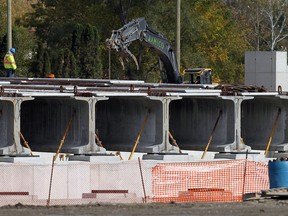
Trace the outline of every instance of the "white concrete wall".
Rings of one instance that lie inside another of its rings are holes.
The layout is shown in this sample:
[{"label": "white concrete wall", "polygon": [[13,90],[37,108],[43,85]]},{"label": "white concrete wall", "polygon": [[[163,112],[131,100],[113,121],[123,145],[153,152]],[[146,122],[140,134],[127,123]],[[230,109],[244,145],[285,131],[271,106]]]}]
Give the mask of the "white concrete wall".
[{"label": "white concrete wall", "polygon": [[281,51],[250,51],[245,53],[245,85],[263,86],[269,91],[277,91],[279,85],[281,85],[283,91],[288,91],[288,80],[287,57],[287,52]]},{"label": "white concrete wall", "polygon": [[[91,190],[128,190],[128,193],[135,193],[137,197],[144,197],[143,189],[138,161],[134,160],[135,161],[127,161],[100,163],[72,162],[65,162],[56,161],[54,168],[51,193],[51,199],[82,199],[82,193],[91,193]],[[39,165],[27,164],[14,164],[0,163],[0,171],[2,175],[0,179],[0,192],[29,192],[29,195],[33,195],[40,199],[48,199],[51,171],[51,164],[43,164]],[[152,195],[152,167],[156,165],[157,162],[141,161],[142,169],[147,197]]]}]

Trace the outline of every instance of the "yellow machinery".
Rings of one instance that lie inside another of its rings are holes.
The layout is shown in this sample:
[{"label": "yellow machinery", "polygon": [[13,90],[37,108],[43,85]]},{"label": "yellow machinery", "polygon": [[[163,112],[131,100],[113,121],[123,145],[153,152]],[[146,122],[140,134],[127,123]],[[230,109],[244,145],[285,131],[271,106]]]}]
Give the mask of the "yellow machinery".
[{"label": "yellow machinery", "polygon": [[183,70],[182,74],[183,76],[183,83],[196,84],[212,84],[212,69],[210,68],[191,68]]}]

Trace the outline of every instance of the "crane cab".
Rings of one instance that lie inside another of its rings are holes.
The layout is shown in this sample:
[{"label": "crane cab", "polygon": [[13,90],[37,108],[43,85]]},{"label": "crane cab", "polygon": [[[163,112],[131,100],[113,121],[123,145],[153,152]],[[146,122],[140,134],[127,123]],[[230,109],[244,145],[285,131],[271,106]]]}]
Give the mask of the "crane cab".
[{"label": "crane cab", "polygon": [[208,68],[188,68],[190,69],[186,69],[182,72],[183,76],[183,83],[196,84],[212,84],[212,69]]}]

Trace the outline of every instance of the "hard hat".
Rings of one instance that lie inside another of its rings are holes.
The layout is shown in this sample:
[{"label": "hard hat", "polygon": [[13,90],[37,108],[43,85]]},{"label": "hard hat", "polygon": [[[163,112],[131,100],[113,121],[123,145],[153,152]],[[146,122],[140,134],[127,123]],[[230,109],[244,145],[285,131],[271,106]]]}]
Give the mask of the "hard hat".
[{"label": "hard hat", "polygon": [[15,48],[11,48],[10,51],[10,52],[15,53],[16,53],[16,52]]}]

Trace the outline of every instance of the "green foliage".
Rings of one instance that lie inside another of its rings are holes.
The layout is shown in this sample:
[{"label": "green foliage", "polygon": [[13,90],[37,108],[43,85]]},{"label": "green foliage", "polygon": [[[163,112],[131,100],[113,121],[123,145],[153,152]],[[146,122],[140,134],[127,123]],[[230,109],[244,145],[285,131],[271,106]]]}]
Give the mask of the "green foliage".
[{"label": "green foliage", "polygon": [[43,59],[44,58],[43,70],[42,77],[47,77],[48,74],[51,74],[51,64],[50,55],[46,50],[44,53]]},{"label": "green foliage", "polygon": [[3,60],[5,55],[7,51],[7,39],[6,35],[1,38],[0,36],[0,57],[1,61],[0,62],[0,76],[4,76],[5,73],[4,64]]},{"label": "green foliage", "polygon": [[229,4],[234,10],[236,15],[237,21],[242,23],[241,27],[249,28],[248,39],[252,49],[258,51],[287,50],[288,42],[287,44],[288,30],[288,0],[252,0],[242,0],[240,1],[235,1]]},{"label": "green foliage", "polygon": [[[165,36],[175,49],[176,31],[176,1],[128,0],[72,0],[68,1],[52,0],[39,0],[33,7],[33,11],[28,13],[17,24],[30,28],[31,26],[36,27],[36,34],[39,45],[37,52],[32,52],[33,66],[30,60],[26,62],[31,65],[30,69],[36,77],[44,77],[51,72],[57,77],[102,78],[108,78],[109,55],[105,45],[105,40],[110,37],[112,30],[122,27],[124,23],[139,17],[145,17],[150,26]],[[244,51],[249,49],[248,39],[249,33],[241,20],[235,18],[234,11],[222,1],[216,0],[196,0],[192,1],[181,1],[181,68],[198,67],[211,67],[214,71],[216,76],[224,82],[243,83],[243,75]],[[138,72],[133,61],[127,63],[124,71],[115,55],[111,52],[111,79],[142,79],[152,83],[161,80],[157,54],[150,49],[137,42],[132,44],[130,48],[140,64],[140,68]],[[31,41],[26,38],[22,45]],[[23,74],[29,75],[27,68]]]},{"label": "green foliage", "polygon": [[96,28],[89,25],[86,26],[76,25],[72,34],[72,45],[71,49],[75,57],[76,63],[80,69],[79,77],[84,78],[102,78],[102,73],[101,54],[99,46],[99,36],[98,32]]},{"label": "green foliage", "polygon": [[15,75],[19,77],[28,77],[32,75],[30,71],[30,68],[33,61],[33,57],[35,52],[36,43],[35,39],[31,33],[27,31],[27,29],[23,27],[14,26],[12,34],[13,36],[12,41],[12,45],[15,49],[16,47],[16,52],[14,56],[17,66],[16,74]]},{"label": "green foliage", "polygon": [[75,53],[79,53],[79,56],[77,56],[78,63],[80,67],[80,77],[83,78],[102,78],[102,70],[101,72],[102,67],[100,57],[100,52],[98,44],[99,44],[99,36],[96,28],[89,25],[85,27],[81,33],[80,40],[80,45],[77,50],[77,48],[71,48],[75,50]]},{"label": "green foliage", "polygon": [[[52,53],[45,47],[44,47],[42,43],[39,43],[38,45],[38,49],[37,49],[33,64],[33,68],[30,70],[33,70],[34,74],[34,76],[38,78],[42,78],[46,77],[50,74],[53,73],[56,77],[58,74],[57,75],[58,70],[57,69],[55,74],[55,67],[56,69],[59,65],[55,64],[58,63],[54,61],[53,56],[54,53],[50,54]],[[64,63],[62,62],[61,62],[62,64]]]},{"label": "green foliage", "polygon": [[0,0],[0,26],[3,28],[0,28],[0,37],[2,37],[5,33],[5,31],[6,29],[2,27],[6,26],[5,17],[6,14],[4,12],[6,11],[5,8],[6,5],[1,2],[4,0]]},{"label": "green foliage", "polygon": [[68,77],[74,78],[78,78],[79,76],[79,68],[77,65],[75,57],[72,51],[71,50],[66,48],[67,49],[61,49],[56,51],[51,58],[52,63],[52,73],[58,78],[70,78]]},{"label": "green foliage", "polygon": [[[184,39],[182,55],[187,56],[187,61],[191,55],[190,62],[182,62],[183,65],[187,67],[210,67],[214,69],[214,75],[219,77],[224,82],[232,83],[243,82],[244,71],[238,69],[241,69],[244,62],[244,53],[248,46],[245,35],[245,30],[239,31],[240,26],[234,21],[231,11],[222,3],[216,0],[198,0],[185,7],[189,10],[187,15],[189,15],[186,19],[194,20],[191,27],[192,31],[189,28],[183,29],[185,32],[184,37],[190,42],[186,43]],[[198,55],[197,62],[192,58]],[[198,58],[202,55],[202,60]],[[241,79],[238,79],[240,74]]]},{"label": "green foliage", "polygon": [[39,43],[38,45],[38,49],[37,51],[34,59],[35,59],[33,63],[33,68],[32,68],[34,75],[34,77],[40,78],[38,77],[43,77],[45,72],[44,71],[44,51],[45,53],[42,43]]},{"label": "green foliage", "polygon": [[72,51],[68,49],[67,49],[65,53],[64,54],[64,60],[63,69],[63,73],[62,77],[66,77],[67,78],[71,77],[75,78],[79,77],[79,68],[78,68],[76,60],[74,55]]},{"label": "green foliage", "polygon": [[42,0],[33,6],[35,11],[27,16],[28,24],[38,27],[36,33],[38,37],[46,47],[45,49],[51,54],[52,68],[52,72],[58,77],[70,77],[93,78],[102,78],[102,66],[100,42],[100,37],[97,29],[91,25],[87,24],[84,24],[88,16],[87,10],[91,10],[90,7],[95,6],[95,1],[90,1],[86,0],[81,2],[77,1],[50,1]]},{"label": "green foliage", "polygon": [[102,73],[101,54],[99,46],[99,36],[98,32],[96,28],[89,25],[83,26],[78,24],[73,27],[72,26],[69,34],[68,32],[65,36],[67,43],[62,45],[59,49],[57,46],[49,46],[46,44],[40,42],[38,49],[37,54],[34,65],[37,70],[35,76],[40,77],[46,77],[50,72],[54,73],[55,77],[59,77],[66,78],[70,77],[91,78],[102,78]]},{"label": "green foliage", "polygon": [[[35,41],[34,39],[25,28],[16,26],[13,30],[12,34],[13,36],[12,41],[12,45],[15,49],[16,47],[16,52],[14,55],[17,67],[16,74],[16,76],[21,77],[27,77],[31,76],[30,69],[32,62],[34,51],[35,45]],[[7,35],[4,35],[0,40],[0,55],[1,61],[4,57],[7,51]],[[4,76],[5,72],[3,61],[2,61],[0,63],[0,72],[1,76]],[[26,42],[29,41],[29,43]]]}]

